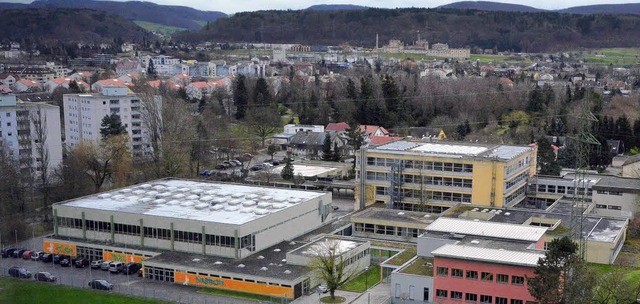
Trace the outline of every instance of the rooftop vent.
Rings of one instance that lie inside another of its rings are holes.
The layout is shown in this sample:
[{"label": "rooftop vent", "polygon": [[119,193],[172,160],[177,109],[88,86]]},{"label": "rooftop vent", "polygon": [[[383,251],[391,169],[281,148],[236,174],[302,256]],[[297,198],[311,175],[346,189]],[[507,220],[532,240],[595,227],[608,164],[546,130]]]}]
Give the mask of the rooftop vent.
[{"label": "rooftop vent", "polygon": [[400,215],[404,215],[406,213],[402,212],[399,212],[396,214]]},{"label": "rooftop vent", "polygon": [[216,261],[215,263],[214,261],[214,265],[219,265],[224,264],[220,261]]},{"label": "rooftop vent", "polygon": [[284,273],[287,274],[291,274],[291,271],[289,270],[285,270]]},{"label": "rooftop vent", "polygon": [[236,266],[239,268],[243,268],[246,266],[244,264],[240,264]]},{"label": "rooftop vent", "polygon": [[261,255],[256,258],[258,259],[264,259],[264,256]]},{"label": "rooftop vent", "polygon": [[481,243],[477,240],[473,240],[469,243],[474,244],[478,244]]},{"label": "rooftop vent", "polygon": [[282,250],[278,248],[277,248],[272,251],[276,252],[280,252]]},{"label": "rooftop vent", "polygon": [[510,215],[510,212],[504,212],[506,213],[503,215],[508,216]]},{"label": "rooftop vent", "polygon": [[266,267],[261,267],[260,270],[265,271],[269,269]]}]

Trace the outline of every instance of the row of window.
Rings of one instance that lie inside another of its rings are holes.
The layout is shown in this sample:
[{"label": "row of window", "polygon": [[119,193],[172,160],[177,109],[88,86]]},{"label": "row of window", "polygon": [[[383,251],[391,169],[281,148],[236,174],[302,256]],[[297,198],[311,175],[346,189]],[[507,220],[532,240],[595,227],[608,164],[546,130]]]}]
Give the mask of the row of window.
[{"label": "row of window", "polygon": [[[486,282],[494,282],[494,274],[489,272],[481,272],[479,277],[479,272],[474,270],[465,270],[454,268],[451,269],[451,273],[449,275],[449,268],[445,267],[437,267],[436,272],[438,276],[450,276],[454,278],[465,278],[471,280],[479,280]],[[509,275],[505,274],[495,274],[495,283],[509,284]],[[526,279],[522,276],[517,276],[513,275],[511,278],[511,284],[516,285],[524,285]]]},{"label": "row of window", "polygon": [[520,188],[508,196],[504,198],[504,204],[507,205],[509,204],[516,199],[517,199],[520,197],[525,195],[525,193],[526,187],[521,187],[523,188]]},{"label": "row of window", "polygon": [[[537,184],[532,184],[529,189],[531,192],[550,193],[564,194],[575,195],[584,195],[584,188],[578,188],[576,192],[576,187],[571,187],[541,184]],[[587,196],[592,196],[592,189],[587,189]]]},{"label": "row of window", "polygon": [[390,167],[396,164],[402,163],[402,167],[410,169],[431,170],[435,171],[456,172],[464,172],[469,173],[473,172],[473,165],[471,164],[454,163],[444,162],[419,161],[411,160],[406,160],[402,161],[397,159],[371,157],[367,157],[367,164],[374,166]]},{"label": "row of window", "polygon": [[420,231],[419,229],[411,228],[397,227],[393,226],[379,225],[363,223],[354,223],[355,230],[359,232],[372,233],[383,235],[390,235],[403,236],[418,237]]},{"label": "row of window", "polygon": [[529,176],[529,172],[528,171],[524,171],[526,172],[523,172],[514,178],[506,182],[505,183],[505,192],[508,192],[514,186],[524,181],[526,181]]},{"label": "row of window", "polygon": [[[215,246],[235,248],[235,237],[214,235],[206,234],[205,244]],[[174,230],[174,241],[190,243],[202,244],[202,233]],[[150,227],[143,227],[142,232],[144,233],[144,237],[169,240],[171,239],[171,230],[167,229]],[[140,236],[141,232],[140,225],[134,225],[115,223],[113,225],[114,233],[127,235]],[[111,232],[111,223],[102,221],[86,220],[85,227],[87,230],[103,232]],[[57,217],[56,220],[59,227],[64,227],[78,229],[82,229],[82,219],[62,217]],[[252,251],[255,250],[255,235],[248,235],[240,238],[239,248],[246,248]]]},{"label": "row of window", "polygon": [[505,167],[504,172],[504,176],[507,177],[514,173],[518,172],[524,168],[524,167],[529,166],[530,160],[530,156],[527,156],[527,157],[523,159],[518,161],[518,162],[511,165]]},{"label": "row of window", "polygon": [[596,204],[596,208],[599,209],[603,209],[618,210],[622,210],[622,206],[612,205]]},{"label": "row of window", "polygon": [[408,211],[415,211],[440,214],[444,212],[450,208],[449,206],[438,206],[426,204],[416,203],[399,202],[401,203],[394,203],[393,208],[396,209]]},{"label": "row of window", "polygon": [[355,255],[349,258],[344,261],[346,267],[360,260],[361,259],[366,257],[369,258],[369,249],[366,249]]},{"label": "row of window", "polygon": [[472,293],[465,293],[463,298],[463,293],[459,291],[452,291],[437,289],[436,292],[436,297],[441,299],[445,298],[449,298],[453,300],[458,300],[462,301],[463,299],[467,302],[471,302],[476,303],[480,301],[479,303],[486,304],[535,304],[535,302],[521,300],[521,299],[509,299],[502,297],[495,297],[495,302],[493,296],[489,295],[480,295]]},{"label": "row of window", "polygon": [[616,191],[599,190],[595,191],[599,194],[610,195],[622,196],[623,194],[622,192]]},{"label": "row of window", "polygon": [[413,198],[425,200],[430,201],[432,200],[441,201],[462,202],[469,203],[471,202],[471,194],[453,193],[454,192],[435,191],[427,190],[409,189],[403,188],[401,194],[402,197],[407,198]]}]

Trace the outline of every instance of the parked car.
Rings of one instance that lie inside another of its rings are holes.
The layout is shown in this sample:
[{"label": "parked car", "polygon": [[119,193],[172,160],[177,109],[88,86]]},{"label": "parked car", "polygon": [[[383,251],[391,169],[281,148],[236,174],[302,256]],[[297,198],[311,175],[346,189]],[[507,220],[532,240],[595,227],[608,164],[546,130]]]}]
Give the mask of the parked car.
[{"label": "parked car", "polygon": [[256,164],[258,165],[255,165],[251,167],[250,168],[251,171],[259,171],[263,169],[265,167],[261,164]]},{"label": "parked car", "polygon": [[46,263],[54,261],[53,260],[53,255],[51,254],[46,253],[40,256],[40,260]]},{"label": "parked car", "polygon": [[31,258],[31,253],[32,255],[33,251],[27,250],[23,252],[21,256],[23,259],[28,260]]},{"label": "parked car", "polygon": [[128,274],[133,274],[135,273],[142,268],[142,265],[138,263],[129,263],[125,265],[124,265],[122,270],[123,274],[130,275]]},{"label": "parked car", "polygon": [[242,166],[243,163],[239,160],[238,159],[235,159],[231,161],[233,162],[238,166]]},{"label": "parked car", "polygon": [[209,175],[209,170],[203,170],[199,172],[199,175],[204,176]]},{"label": "parked car", "polygon": [[124,264],[121,262],[113,262],[109,264],[109,271],[112,273],[118,273],[122,272]]},{"label": "parked car", "polygon": [[40,251],[36,251],[31,253],[31,260],[35,261],[39,261],[41,256],[46,253]]},{"label": "parked car", "polygon": [[17,249],[15,248],[4,248],[6,249],[2,249],[1,252],[2,258],[8,258],[8,257],[13,255],[13,252]]},{"label": "parked car", "polygon": [[215,169],[218,170],[223,170],[227,169],[224,165],[220,164],[220,165],[215,166]]},{"label": "parked car", "polygon": [[114,285],[105,280],[99,279],[94,279],[89,282],[88,285],[90,287],[93,289],[104,290],[112,290]]},{"label": "parked car", "polygon": [[106,271],[108,271],[111,263],[113,262],[111,261],[106,260],[102,262],[101,267],[100,265],[101,270]]},{"label": "parked car", "polygon": [[235,162],[228,161],[224,161],[223,163],[227,168],[231,168],[236,166]]},{"label": "parked car", "polygon": [[12,256],[13,258],[17,258],[22,257],[22,254],[27,250],[25,249],[17,249],[13,252]]},{"label": "parked car", "polygon": [[49,282],[56,282],[57,280],[57,278],[50,273],[48,272],[39,272],[35,274],[34,279],[38,281]]},{"label": "parked car", "polygon": [[70,259],[70,257],[65,255],[54,255],[53,258],[53,263],[56,264],[60,264],[60,262],[64,259]]},{"label": "parked car", "polygon": [[328,288],[326,284],[323,284],[319,285],[317,289],[318,289],[318,291],[322,293],[326,293],[328,292]]},{"label": "parked car", "polygon": [[32,276],[31,272],[22,267],[21,267],[13,266],[15,267],[11,267],[8,272],[10,276],[17,278],[31,278]]},{"label": "parked car", "polygon": [[95,261],[91,261],[90,267],[93,269],[97,269],[101,268],[101,266],[103,262],[102,260],[93,260]]},{"label": "parked car", "polygon": [[88,259],[84,258],[79,258],[75,260],[74,265],[77,268],[83,268],[90,265],[90,261]]},{"label": "parked car", "polygon": [[143,268],[141,268],[137,271],[138,277],[143,277]]},{"label": "parked car", "polygon": [[280,164],[280,162],[278,160],[274,160],[270,163],[275,166],[281,165]]},{"label": "parked car", "polygon": [[61,265],[59,266],[66,267],[70,267],[71,265],[71,261],[69,257],[68,257],[61,259],[59,264]]}]

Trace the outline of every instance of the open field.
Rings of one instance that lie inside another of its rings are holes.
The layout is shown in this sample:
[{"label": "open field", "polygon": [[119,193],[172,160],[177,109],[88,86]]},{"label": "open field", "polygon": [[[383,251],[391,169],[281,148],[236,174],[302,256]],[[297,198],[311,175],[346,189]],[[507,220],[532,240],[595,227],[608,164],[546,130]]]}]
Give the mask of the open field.
[{"label": "open field", "polygon": [[365,292],[367,289],[380,282],[380,266],[373,266],[366,271],[339,287],[340,290],[355,292]]},{"label": "open field", "polygon": [[156,32],[168,35],[170,35],[180,31],[185,31],[186,29],[184,28],[168,26],[160,24],[149,22],[136,20],[134,23],[146,30],[152,32]]},{"label": "open field", "polygon": [[595,64],[610,65],[610,64],[615,66],[640,64],[640,48],[607,48],[603,49],[598,49],[583,51],[582,54],[582,58],[585,62]]},{"label": "open field", "polygon": [[98,291],[74,288],[22,279],[0,278],[0,303],[25,304],[39,303],[56,304],[79,303],[112,304],[118,304],[122,303],[133,304],[145,304],[168,303],[164,302],[121,295],[104,291]]}]

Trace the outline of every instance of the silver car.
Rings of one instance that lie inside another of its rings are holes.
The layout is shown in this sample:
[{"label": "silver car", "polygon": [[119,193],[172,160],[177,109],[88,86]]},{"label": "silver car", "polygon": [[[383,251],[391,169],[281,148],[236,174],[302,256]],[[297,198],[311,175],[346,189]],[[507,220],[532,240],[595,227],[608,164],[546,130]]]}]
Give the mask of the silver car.
[{"label": "silver car", "polygon": [[105,261],[107,260],[103,261],[100,268],[104,271],[108,271],[109,269],[109,267],[112,262],[113,261]]}]

